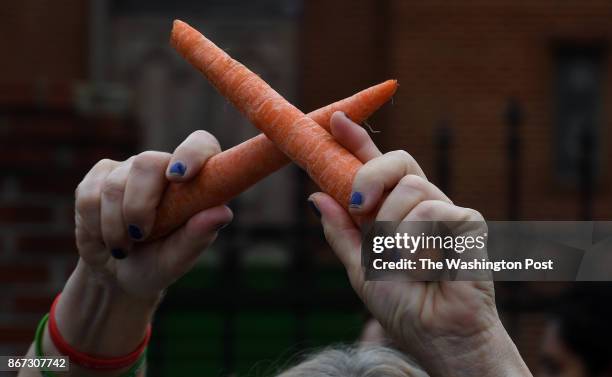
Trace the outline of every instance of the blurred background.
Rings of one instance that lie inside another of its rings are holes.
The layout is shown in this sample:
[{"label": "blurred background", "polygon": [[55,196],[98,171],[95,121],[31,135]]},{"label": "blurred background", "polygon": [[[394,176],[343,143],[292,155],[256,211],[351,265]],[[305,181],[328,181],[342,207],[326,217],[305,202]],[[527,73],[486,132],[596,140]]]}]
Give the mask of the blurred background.
[{"label": "blurred background", "polygon": [[[33,337],[35,327],[77,262],[73,236],[73,191],[85,173],[100,158],[124,159],[145,149],[170,151],[195,129],[209,130],[226,149],[258,133],[168,45],[172,19],[183,18],[257,73],[306,113],[388,78],[398,78],[400,86],[392,104],[386,105],[367,123],[379,133],[371,135],[384,151],[403,149],[414,155],[430,178],[459,205],[477,209],[489,220],[572,220],[609,219],[612,206],[611,147],[609,109],[612,104],[609,47],[612,36],[612,3],[603,0],[473,1],[452,2],[313,0],[214,1],[200,0],[24,0],[0,4],[0,43],[4,52],[0,61],[0,280],[0,355],[24,354]],[[171,288],[158,314],[149,359],[151,376],[240,374],[267,375],[286,364],[298,352],[334,342],[352,341],[357,337],[367,316],[350,288],[339,263],[326,246],[317,220],[306,207],[307,194],[316,189],[302,172],[290,165],[231,202],[237,219],[202,258],[196,269]],[[497,283],[497,301],[504,323],[532,370],[538,370],[546,318],[569,283]]]}]

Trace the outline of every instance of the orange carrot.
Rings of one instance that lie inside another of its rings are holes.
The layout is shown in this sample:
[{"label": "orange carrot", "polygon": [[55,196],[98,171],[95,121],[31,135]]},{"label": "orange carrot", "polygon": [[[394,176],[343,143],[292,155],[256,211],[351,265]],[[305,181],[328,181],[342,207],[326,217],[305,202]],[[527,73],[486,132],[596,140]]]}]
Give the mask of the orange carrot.
[{"label": "orange carrot", "polygon": [[198,68],[218,91],[231,102],[284,153],[308,172],[315,182],[324,190],[342,203],[348,203],[348,197],[352,180],[361,163],[350,153],[336,142],[331,135],[283,98],[258,76],[223,51],[186,23],[176,20],[171,35],[172,44],[190,63]]},{"label": "orange carrot", "polygon": [[[210,158],[196,177],[187,183],[170,184],[159,206],[153,231],[152,238],[163,236],[183,223],[196,213],[207,208],[225,203],[268,175],[279,169],[290,161],[263,133]],[[343,111],[358,124],[365,120],[393,96],[397,87],[396,80],[389,80],[380,84],[373,86],[345,99],[319,109],[308,114],[311,119],[329,131],[330,117],[335,111]]]}]

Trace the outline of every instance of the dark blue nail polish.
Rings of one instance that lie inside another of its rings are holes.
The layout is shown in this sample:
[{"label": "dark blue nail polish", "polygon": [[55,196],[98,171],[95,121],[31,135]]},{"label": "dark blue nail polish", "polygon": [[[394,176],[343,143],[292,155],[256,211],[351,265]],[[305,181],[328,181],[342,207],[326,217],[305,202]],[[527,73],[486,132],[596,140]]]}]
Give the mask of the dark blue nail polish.
[{"label": "dark blue nail polish", "polygon": [[169,173],[173,175],[182,176],[184,175],[186,171],[186,167],[182,162],[178,161],[179,162],[175,162],[170,168]]},{"label": "dark blue nail polish", "polygon": [[143,238],[143,234],[141,230],[138,226],[131,224],[128,227],[128,232],[131,238],[135,240],[139,240]]},{"label": "dark blue nail polish", "polygon": [[363,196],[361,192],[354,192],[351,194],[350,203],[350,207],[355,208],[360,208],[363,202]]},{"label": "dark blue nail polish", "polygon": [[315,201],[309,200],[308,199],[308,203],[313,212],[319,219],[321,218],[321,214],[319,210],[314,202]]},{"label": "dark blue nail polish", "polygon": [[126,258],[127,254],[122,249],[118,248],[113,248],[115,249],[111,249],[111,255],[116,259],[122,259]]}]

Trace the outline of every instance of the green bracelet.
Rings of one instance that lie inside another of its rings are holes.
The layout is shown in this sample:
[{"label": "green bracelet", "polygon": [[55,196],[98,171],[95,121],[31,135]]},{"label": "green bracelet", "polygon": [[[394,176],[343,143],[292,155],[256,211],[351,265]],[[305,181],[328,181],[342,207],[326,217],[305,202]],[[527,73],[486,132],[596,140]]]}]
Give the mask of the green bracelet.
[{"label": "green bracelet", "polygon": [[[37,358],[44,358],[42,347],[44,330],[49,318],[49,313],[47,313],[41,320],[38,325],[35,335],[35,354]],[[134,365],[124,374],[119,377],[135,377],[141,368],[145,364],[147,352],[147,348],[146,347],[142,354]],[[50,371],[40,371],[44,377],[58,377],[56,374]]]}]

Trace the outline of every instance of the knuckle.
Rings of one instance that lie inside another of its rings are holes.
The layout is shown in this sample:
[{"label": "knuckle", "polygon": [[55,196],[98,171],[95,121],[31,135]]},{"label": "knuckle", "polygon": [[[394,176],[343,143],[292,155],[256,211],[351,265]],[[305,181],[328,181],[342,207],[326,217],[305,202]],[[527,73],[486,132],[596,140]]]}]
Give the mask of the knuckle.
[{"label": "knuckle", "polygon": [[82,191],[77,195],[75,202],[75,208],[77,212],[84,214],[89,213],[97,209],[100,202],[100,198],[99,194],[92,192],[88,192],[84,190],[80,190]]},{"label": "knuckle", "polygon": [[418,204],[413,210],[413,215],[421,219],[434,220],[434,216],[437,210],[438,202],[431,200],[426,200],[428,201],[423,201]]},{"label": "knuckle", "polygon": [[395,150],[387,153],[390,153],[388,154],[403,161],[407,164],[409,168],[413,168],[418,165],[417,164],[417,163],[413,156],[406,151],[404,150]]},{"label": "knuckle", "polygon": [[166,157],[165,154],[161,152],[151,151],[145,151],[136,156],[133,160],[131,168],[136,171],[143,172],[149,172],[154,171],[166,169],[165,168]]},{"label": "knuckle", "polygon": [[81,213],[88,213],[99,208],[101,192],[100,186],[102,185],[101,179],[91,178],[93,179],[87,179],[80,182],[75,190],[75,209]]},{"label": "knuckle", "polygon": [[414,159],[407,151],[403,150],[394,150],[387,153],[391,156],[405,160],[412,161],[414,161]]},{"label": "knuckle", "polygon": [[220,149],[220,145],[217,139],[210,133],[204,130],[196,130],[189,136],[200,140],[201,140],[208,144],[212,146]]},{"label": "knuckle", "polygon": [[104,158],[96,163],[92,169],[92,170],[96,170],[100,168],[108,168],[114,166],[117,162],[113,160],[106,158]]},{"label": "knuckle", "polygon": [[465,213],[464,217],[465,221],[484,221],[484,218],[482,214],[478,211],[471,208],[463,208],[464,213]]},{"label": "knuckle", "polygon": [[119,199],[124,195],[125,186],[122,182],[110,176],[104,181],[102,188],[102,194],[107,197],[113,200]]},{"label": "knuckle", "polygon": [[107,158],[97,161],[93,166],[80,182],[75,189],[75,196],[78,196],[79,192],[83,191],[89,185],[99,179],[99,177],[107,171],[112,169],[117,163],[116,161]]},{"label": "knuckle", "polygon": [[405,176],[398,182],[398,186],[399,186],[408,190],[420,192],[421,193],[426,191],[428,183],[425,179],[417,175],[410,174]]}]

